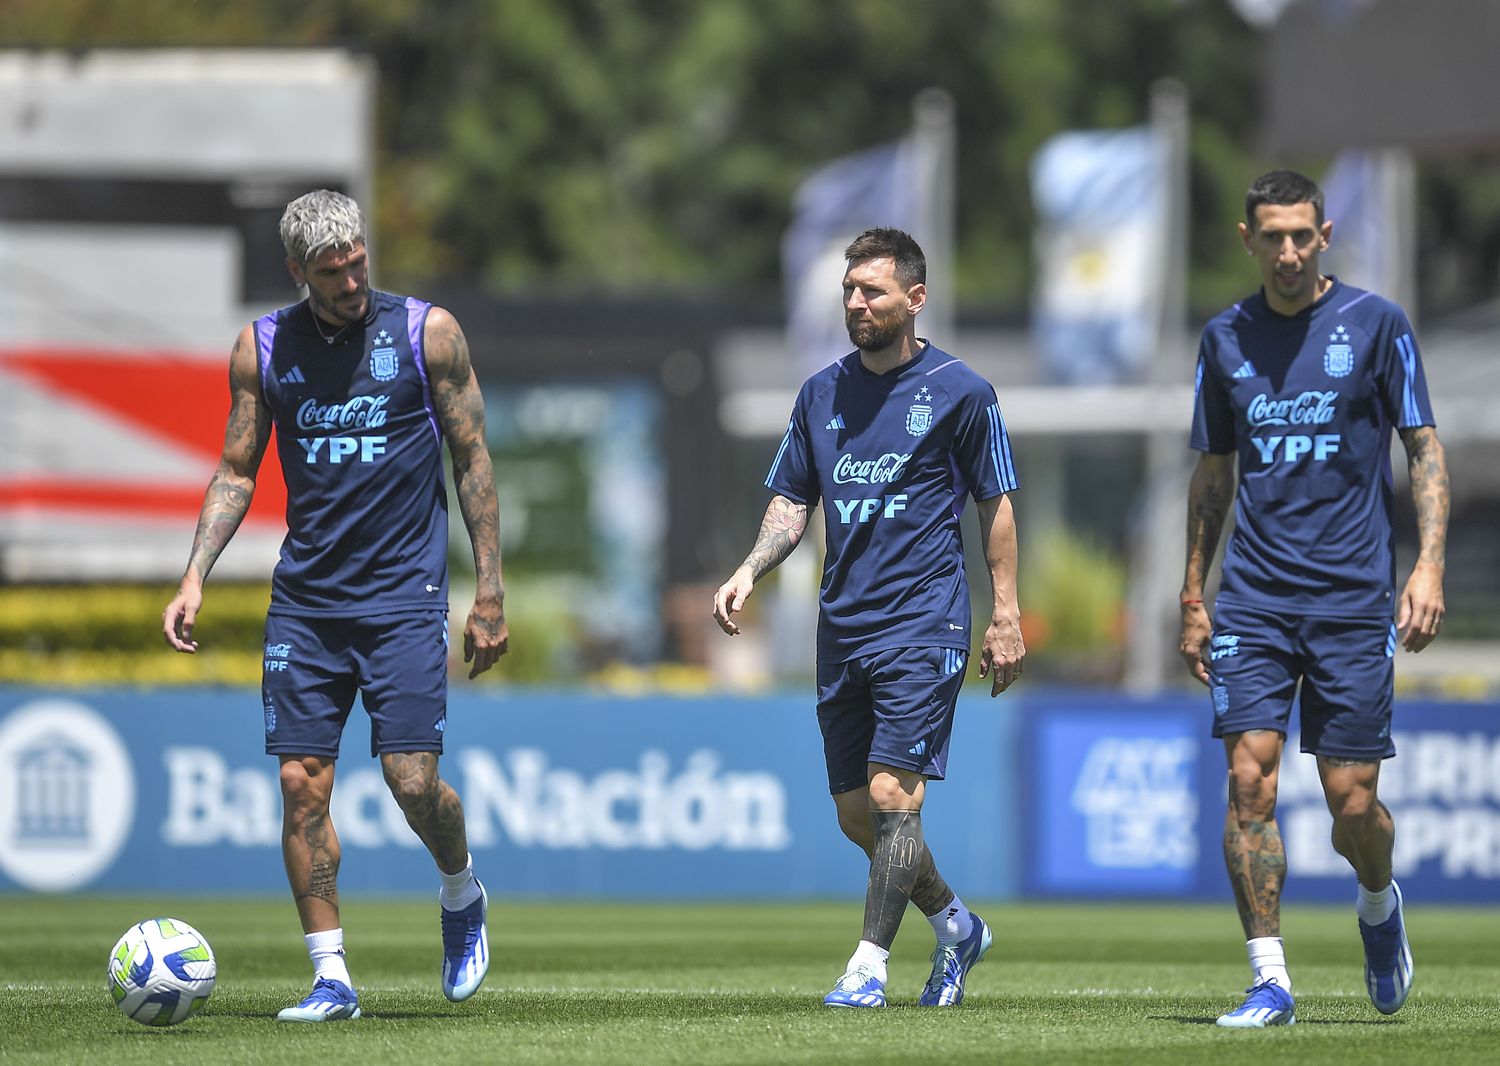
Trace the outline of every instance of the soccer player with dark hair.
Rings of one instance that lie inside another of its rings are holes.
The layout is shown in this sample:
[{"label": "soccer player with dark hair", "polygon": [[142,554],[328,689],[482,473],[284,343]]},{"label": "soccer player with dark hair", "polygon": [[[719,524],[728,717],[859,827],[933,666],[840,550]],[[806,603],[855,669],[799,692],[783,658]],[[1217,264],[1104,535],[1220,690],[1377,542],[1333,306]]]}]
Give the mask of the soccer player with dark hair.
[{"label": "soccer player with dark hair", "polygon": [[[1449,509],[1448,477],[1415,337],[1401,307],[1318,271],[1333,230],[1317,185],[1298,173],[1276,170],[1251,184],[1239,236],[1261,275],[1262,289],[1211,320],[1202,335],[1191,443],[1201,454],[1189,488],[1185,577],[1181,591],[1181,652],[1194,676],[1211,688],[1215,736],[1223,739],[1228,763],[1228,803],[1223,849],[1245,935],[1253,977],[1243,1004],[1217,1019],[1220,1026],[1245,1028],[1294,1023],[1295,1008],[1279,923],[1287,860],[1275,817],[1278,775],[1294,697],[1300,692],[1301,749],[1314,755],[1333,824],[1332,843],[1358,878],[1356,906],[1369,997],[1382,1014],[1397,1012],[1408,995],[1413,969],[1400,889],[1392,878],[1394,821],[1376,793],[1382,760],[1392,756],[1393,658],[1398,644],[1418,653],[1439,634],[1443,613],[1444,548]],[[1405,448],[1418,525],[1420,553],[1399,593],[1395,574],[1390,440],[1393,427]],[[1203,600],[1207,576],[1232,502],[1236,525],[1227,545],[1212,619]]]},{"label": "soccer player with dark hair", "polygon": [[811,509],[825,500],[826,553],[821,590],[817,650],[817,706],[830,787],[840,828],[870,859],[862,937],[842,976],[823,1002],[834,1007],[884,1007],[888,954],[909,900],[927,916],[938,937],[931,974],[918,1002],[929,1007],[960,1004],[967,975],[992,944],[992,930],[945,883],[923,838],[921,810],[927,781],[943,779],[955,708],[970,652],[970,604],[959,528],[966,495],[975,497],[992,592],[992,612],[981,646],[980,676],[991,676],[994,696],[1019,679],[1025,655],[1016,592],[1017,535],[1008,494],[1018,487],[1010,447],[993,388],[963,363],[915,334],[915,319],[926,301],[925,257],[913,238],[895,229],[871,229],[849,244],[843,285],[846,326],[855,350],[805,382],[765,484],[774,493],[750,556],[714,594],[713,617],[731,637],[740,631],[732,617],[743,608],[757,581],[789,555],[804,535]]},{"label": "soccer player with dark hair", "polygon": [[423,301],[369,289],[365,218],[353,199],[320,189],[290,202],[279,225],[289,272],[308,297],[245,326],[229,357],[231,404],[221,460],[207,489],[186,572],[162,619],[165,639],[178,652],[194,653],[193,631],[208,574],[248,510],[263,455],[274,431],[288,491],[287,533],[272,580],[263,677],[266,751],[280,759],[284,861],[316,977],[310,996],[279,1013],[282,1021],[323,1022],[359,1018],[358,998],[345,961],[337,888],[340,848],[329,810],[341,734],[357,691],[371,720],[372,745],[392,794],[439,868],[443,992],[451,1001],[465,1000],[477,990],[489,967],[485,890],[473,874],[460,799],[437,771],[446,725],[448,642],[448,504],[442,469],[443,441],[451,451],[456,493],[473,548],[478,591],[463,632],[470,678],[490,668],[507,649],[495,484],[485,437],[483,403],[462,331],[450,313]]}]

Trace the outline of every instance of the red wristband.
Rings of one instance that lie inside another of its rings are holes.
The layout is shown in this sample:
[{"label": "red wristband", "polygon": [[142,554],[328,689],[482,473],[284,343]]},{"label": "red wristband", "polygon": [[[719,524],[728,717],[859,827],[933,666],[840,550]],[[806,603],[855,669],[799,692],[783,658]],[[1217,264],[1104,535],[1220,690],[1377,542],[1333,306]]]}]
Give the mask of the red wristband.
[{"label": "red wristband", "polygon": [[1180,605],[1186,606],[1189,605],[1202,605],[1204,601],[1200,599],[1184,599],[1180,601]]}]

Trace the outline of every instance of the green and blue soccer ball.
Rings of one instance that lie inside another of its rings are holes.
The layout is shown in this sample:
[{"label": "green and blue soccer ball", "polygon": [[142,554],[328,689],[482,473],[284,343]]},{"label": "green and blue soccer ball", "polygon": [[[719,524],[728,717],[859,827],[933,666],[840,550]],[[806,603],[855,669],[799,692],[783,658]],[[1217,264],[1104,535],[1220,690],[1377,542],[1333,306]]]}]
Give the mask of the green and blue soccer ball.
[{"label": "green and blue soccer ball", "polygon": [[110,953],[108,965],[109,986],[114,1002],[128,1018],[148,1026],[175,1026],[200,1010],[210,997],[216,982],[216,959],[208,942],[196,929],[182,921],[170,918],[154,918],[138,923],[125,932]]}]

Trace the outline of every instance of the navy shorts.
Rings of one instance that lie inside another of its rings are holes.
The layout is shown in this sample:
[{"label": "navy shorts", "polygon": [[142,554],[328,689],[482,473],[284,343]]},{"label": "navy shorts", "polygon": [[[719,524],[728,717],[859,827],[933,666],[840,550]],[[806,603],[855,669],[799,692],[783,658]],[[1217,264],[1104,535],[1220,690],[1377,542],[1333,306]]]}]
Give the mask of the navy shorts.
[{"label": "navy shorts", "polygon": [[949,648],[910,648],[885,650],[844,662],[818,664],[818,720],[823,737],[830,792],[838,794],[868,785],[868,763],[875,762],[917,772],[937,781],[943,779],[957,696],[963,683],[967,652]]},{"label": "navy shorts", "polygon": [[1209,664],[1215,737],[1261,728],[1287,734],[1293,699],[1300,683],[1301,750],[1318,755],[1374,761],[1395,755],[1391,734],[1396,629],[1388,618],[1285,616],[1242,606],[1222,605],[1214,611]]},{"label": "navy shorts", "polygon": [[269,754],[337,757],[342,733],[357,691],[371,722],[371,753],[442,752],[446,712],[448,641],[446,613],[429,611],[362,618],[315,618],[270,614],[266,622],[262,693],[265,715],[265,748]]}]

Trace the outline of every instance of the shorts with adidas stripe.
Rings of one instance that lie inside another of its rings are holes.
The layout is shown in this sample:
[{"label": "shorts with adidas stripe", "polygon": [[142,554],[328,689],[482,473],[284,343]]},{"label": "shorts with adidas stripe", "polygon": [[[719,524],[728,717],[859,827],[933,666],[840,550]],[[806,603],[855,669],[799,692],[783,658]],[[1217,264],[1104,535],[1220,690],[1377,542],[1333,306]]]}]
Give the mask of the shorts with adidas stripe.
[{"label": "shorts with adidas stripe", "polygon": [[867,763],[875,762],[915,771],[937,781],[943,778],[956,703],[964,678],[968,652],[951,647],[885,649],[841,662],[819,662],[817,678],[819,724],[823,737],[830,792],[836,795],[868,784]]}]

